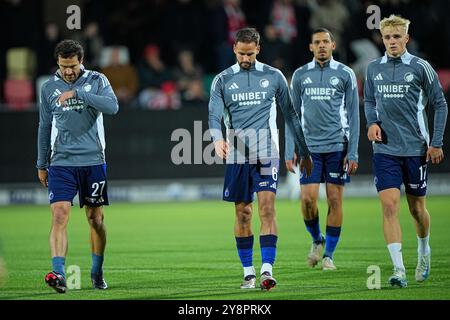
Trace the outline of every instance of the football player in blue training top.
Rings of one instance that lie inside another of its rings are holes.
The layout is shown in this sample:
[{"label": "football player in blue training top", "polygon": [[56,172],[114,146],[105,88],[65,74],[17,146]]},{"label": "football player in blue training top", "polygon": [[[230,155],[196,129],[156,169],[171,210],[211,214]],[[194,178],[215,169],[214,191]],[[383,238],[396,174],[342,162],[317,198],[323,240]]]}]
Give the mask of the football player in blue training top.
[{"label": "football player in blue training top", "polygon": [[64,264],[67,251],[67,233],[66,229],[74,197],[78,192],[80,207],[85,206],[90,231],[93,264],[91,271],[91,280],[94,288],[106,289],[107,285],[103,277],[103,264],[106,241],[106,230],[103,221],[103,205],[108,205],[105,153],[105,139],[102,114],[116,114],[119,108],[117,99],[107,78],[101,73],[83,69],[83,48],[78,42],[71,40],[64,40],[55,47],[55,58],[59,67],[55,75],[42,85],[40,98],[40,117],[38,133],[38,157],[37,161],[38,177],[43,186],[48,188],[48,193],[52,214],[52,225],[49,238],[53,270],[45,276],[45,282],[59,293],[66,293],[66,285]]},{"label": "football player in blue training top", "polygon": [[[332,53],[336,46],[332,33],[323,27],[312,32],[310,47],[314,57],[312,61],[296,70],[293,75],[291,86],[293,105],[300,115],[307,145],[311,152],[314,163],[314,169],[310,178],[300,175],[301,195],[301,209],[305,225],[312,238],[312,244],[307,259],[309,265],[314,268],[322,259],[322,270],[336,270],[333,255],[340,237],[343,218],[343,210],[342,205],[344,185],[350,181],[349,175],[356,172],[358,164],[358,144],[360,127],[358,89],[355,75],[352,69],[333,59]],[[326,238],[320,232],[319,215],[317,204],[320,184],[325,181],[328,207],[328,212],[326,224]],[[286,129],[286,166],[289,171],[294,172],[294,167],[296,160],[292,135]]]},{"label": "football player in blue training top", "polygon": [[[234,232],[237,249],[244,271],[244,279],[241,289],[255,288],[256,275],[253,263],[253,244],[254,240],[251,224],[253,209],[254,192],[257,192],[259,215],[261,223],[259,240],[262,258],[262,266],[260,270],[260,289],[270,290],[277,284],[273,276],[272,267],[275,261],[277,238],[277,226],[275,218],[275,198],[277,186],[279,162],[278,133],[276,123],[277,104],[281,108],[287,123],[293,133],[300,152],[300,166],[309,175],[312,169],[312,162],[309,151],[305,143],[299,119],[291,103],[286,79],[280,71],[256,60],[256,57],[260,50],[259,42],[260,38],[259,33],[254,28],[245,28],[238,31],[234,47],[237,63],[216,76],[212,84],[209,105],[209,126],[217,156],[227,160],[223,194],[223,200],[235,203],[235,223]],[[221,126],[222,116],[227,130],[226,141],[222,135]]]},{"label": "football player in blue training top", "polygon": [[[415,223],[418,245],[418,259],[415,275],[416,281],[422,282],[429,277],[431,252],[429,244],[430,226],[430,216],[425,206],[427,183],[427,163],[439,164],[443,158],[443,138],[448,109],[437,74],[428,62],[409,53],[405,47],[409,39],[408,30],[410,21],[398,16],[393,15],[380,21],[380,29],[386,51],[384,56],[373,61],[368,66],[364,90],[365,102],[365,113],[368,131],[368,139],[373,142],[373,163],[375,182],[382,208],[384,236],[395,270],[388,281],[392,286],[407,287],[406,275],[402,254],[402,237],[398,214],[400,206],[400,187],[404,184],[409,210]],[[434,111],[434,130],[431,143],[425,109],[427,103]]]}]

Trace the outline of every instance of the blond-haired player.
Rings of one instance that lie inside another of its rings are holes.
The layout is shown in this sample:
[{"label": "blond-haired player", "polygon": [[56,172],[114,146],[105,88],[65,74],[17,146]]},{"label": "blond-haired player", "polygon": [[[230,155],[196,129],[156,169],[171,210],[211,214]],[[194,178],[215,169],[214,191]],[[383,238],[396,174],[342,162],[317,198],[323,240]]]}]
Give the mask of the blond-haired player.
[{"label": "blond-haired player", "polygon": [[[406,274],[402,254],[402,235],[398,216],[400,204],[400,187],[404,184],[409,210],[415,222],[418,245],[418,261],[415,274],[416,281],[422,282],[429,277],[431,252],[429,244],[430,226],[430,216],[425,205],[427,185],[427,163],[438,164],[443,160],[443,137],[447,115],[447,105],[436,73],[428,62],[409,53],[406,48],[409,38],[408,29],[410,21],[394,14],[380,21],[380,29],[386,52],[384,56],[375,60],[368,65],[364,91],[365,101],[365,110],[368,132],[368,139],[373,142],[373,163],[375,182],[382,208],[384,235],[394,268],[394,272],[388,280],[392,286],[407,287]],[[434,111],[434,129],[431,139],[428,131],[426,105]]]}]

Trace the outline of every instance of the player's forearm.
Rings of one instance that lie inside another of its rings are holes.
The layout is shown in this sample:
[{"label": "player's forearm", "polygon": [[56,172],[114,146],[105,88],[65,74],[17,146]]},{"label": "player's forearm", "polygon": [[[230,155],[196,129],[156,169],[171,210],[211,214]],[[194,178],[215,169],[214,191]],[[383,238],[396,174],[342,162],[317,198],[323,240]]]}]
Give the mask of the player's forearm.
[{"label": "player's forearm", "polygon": [[360,127],[359,112],[356,108],[356,112],[354,109],[349,118],[349,137],[347,155],[348,160],[350,160],[358,162],[358,147],[360,132]]},{"label": "player's forearm", "polygon": [[221,118],[213,114],[210,114],[208,124],[209,122],[209,129],[212,139],[214,142],[218,140],[223,140],[223,137],[221,127]]},{"label": "player's forearm", "polygon": [[309,148],[307,147],[303,131],[298,117],[295,113],[295,115],[288,119],[286,119],[286,122],[289,128],[294,134],[299,151],[300,157],[308,157],[310,154]]},{"label": "player's forearm", "polygon": [[223,115],[224,110],[224,106],[223,97],[218,82],[221,82],[216,77],[211,88],[210,99],[208,106],[208,121],[210,133],[214,142],[218,140],[223,140],[223,137],[221,129],[221,123]]},{"label": "player's forearm", "polygon": [[36,166],[36,168],[40,169],[44,169],[48,168],[49,164],[50,147],[50,143],[51,127],[39,124],[38,135],[38,142],[37,140],[38,146],[38,156]]},{"label": "player's forearm", "polygon": [[360,132],[360,126],[359,113],[358,111],[354,113],[353,113],[351,117],[349,119],[349,138],[347,156],[348,160],[350,160],[358,162],[358,147]]},{"label": "player's forearm", "polygon": [[352,107],[350,111],[349,122],[349,131],[348,156],[348,160],[358,161],[358,147],[360,132],[359,104],[358,97],[355,102],[355,100],[352,101]]},{"label": "player's forearm", "polygon": [[347,157],[349,161],[350,160],[358,162],[358,140],[354,141],[355,140],[350,139],[348,147]]},{"label": "player's forearm", "polygon": [[446,102],[444,101],[445,102],[435,109],[434,120],[434,127],[433,138],[431,142],[431,146],[436,147],[442,147],[443,145],[443,139],[447,118],[448,112],[448,108]]},{"label": "player's forearm", "polygon": [[366,100],[364,108],[367,125],[366,124],[367,129],[369,127],[373,124],[378,122],[378,119],[376,110],[376,106],[375,102],[367,101]]},{"label": "player's forearm", "polygon": [[118,113],[119,108],[116,96],[102,95],[97,95],[80,90],[76,90],[76,97],[81,100],[85,102],[90,106],[94,108],[103,113],[112,115]]},{"label": "player's forearm", "polygon": [[292,160],[294,157],[295,147],[294,138],[292,133],[287,124],[285,126],[285,160]]},{"label": "player's forearm", "polygon": [[280,105],[282,111],[285,118],[285,121],[289,129],[293,134],[297,145],[299,149],[300,157],[306,157],[310,155],[310,153],[306,143],[304,135],[299,116],[294,107],[289,101],[286,101]]}]

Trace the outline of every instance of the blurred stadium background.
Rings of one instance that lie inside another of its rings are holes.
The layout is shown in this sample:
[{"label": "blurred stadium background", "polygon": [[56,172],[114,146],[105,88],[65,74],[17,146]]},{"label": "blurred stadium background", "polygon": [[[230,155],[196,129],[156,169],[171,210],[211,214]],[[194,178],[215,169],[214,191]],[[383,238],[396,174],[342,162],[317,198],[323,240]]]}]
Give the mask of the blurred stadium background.
[{"label": "blurred stadium background", "polygon": [[[409,51],[427,59],[437,70],[448,100],[450,89],[450,22],[445,16],[450,10],[449,1],[382,0],[377,1],[341,0],[226,0],[220,1],[182,0],[164,1],[44,0],[33,1],[17,0],[0,0],[0,17],[3,30],[0,34],[0,138],[2,149],[0,159],[0,206],[15,203],[47,203],[46,191],[38,184],[35,169],[39,87],[56,69],[52,51],[57,42],[65,38],[77,39],[83,43],[85,50],[85,67],[106,73],[120,100],[120,113],[114,117],[105,116],[105,124],[111,200],[116,201],[159,201],[220,199],[224,167],[220,165],[174,165],[171,160],[171,151],[178,141],[171,141],[171,133],[178,128],[184,128],[194,134],[194,121],[202,121],[202,131],[207,130],[207,105],[210,86],[213,76],[234,62],[231,45],[235,31],[245,25],[256,26],[262,35],[260,61],[279,67],[289,78],[294,69],[311,60],[308,44],[311,29],[321,26],[329,28],[336,36],[338,47],[335,58],[353,67],[358,77],[360,94],[363,86],[364,71],[368,62],[384,52],[378,30],[370,30],[366,27],[367,7],[372,4],[380,6],[382,17],[396,12],[412,21]],[[366,138],[364,113],[361,107],[360,168],[346,192],[347,196],[361,196],[376,195],[371,182],[371,147]],[[430,194],[449,194],[450,161],[446,160],[440,166],[430,166]],[[297,194],[295,178],[285,180],[286,171],[282,165],[279,196],[296,198]],[[76,4],[81,10],[81,30],[69,30],[66,24],[68,18],[67,7]],[[449,144],[449,130],[446,131],[445,146]],[[279,115],[279,124],[283,135],[283,122]],[[293,184],[283,183],[292,180]]]},{"label": "blurred stadium background", "polygon": [[[104,295],[84,289],[65,298],[102,299],[114,298],[199,299],[266,299],[258,293],[248,295],[236,292],[235,287],[240,274],[232,236],[233,216],[230,205],[221,202],[224,166],[203,164],[177,165],[172,163],[171,152],[177,141],[170,141],[173,131],[182,127],[194,135],[194,123],[201,124],[202,134],[207,128],[207,107],[210,84],[214,75],[233,63],[231,45],[235,31],[245,25],[256,26],[262,35],[260,61],[276,66],[289,78],[295,68],[311,60],[308,44],[311,30],[319,26],[328,27],[339,42],[335,58],[351,66],[357,74],[361,95],[365,69],[369,61],[385,52],[378,31],[366,28],[368,5],[380,6],[382,18],[394,12],[411,20],[409,51],[428,60],[437,71],[449,102],[450,91],[450,2],[443,0],[389,0],[371,1],[349,0],[171,0],[110,0],[0,0],[0,181],[0,265],[2,242],[11,280],[0,295],[4,299],[47,299],[52,297],[44,286],[42,276],[49,266],[47,240],[50,219],[46,190],[39,184],[35,167],[39,87],[56,69],[52,51],[57,42],[65,38],[77,39],[83,43],[85,50],[85,67],[106,73],[120,100],[120,112],[114,117],[104,116],[106,135],[110,201],[114,204],[106,210],[110,245],[106,268],[113,290]],[[360,169],[346,189],[346,202],[346,231],[337,256],[341,269],[340,276],[323,275],[316,269],[311,277],[304,263],[309,241],[300,219],[298,204],[283,199],[298,199],[298,184],[295,177],[287,175],[282,164],[277,212],[283,239],[280,243],[280,287],[270,297],[274,299],[449,299],[448,216],[446,212],[450,197],[450,129],[446,131],[444,145],[447,158],[438,166],[429,166],[429,208],[433,216],[434,244],[433,281],[422,287],[411,283],[411,291],[390,291],[380,294],[366,289],[367,265],[379,264],[386,273],[390,268],[381,230],[381,217],[371,174],[371,147],[366,138],[365,122],[361,99]],[[71,223],[69,263],[79,263],[86,277],[90,265],[86,236],[87,228],[83,215],[74,214]],[[416,244],[403,197],[402,209],[408,270],[414,269]],[[81,30],[69,30],[66,25],[69,5],[77,5],[81,10]],[[280,138],[284,135],[283,117],[279,116]],[[327,212],[322,191],[321,212]],[[184,237],[187,230],[193,235]]]}]

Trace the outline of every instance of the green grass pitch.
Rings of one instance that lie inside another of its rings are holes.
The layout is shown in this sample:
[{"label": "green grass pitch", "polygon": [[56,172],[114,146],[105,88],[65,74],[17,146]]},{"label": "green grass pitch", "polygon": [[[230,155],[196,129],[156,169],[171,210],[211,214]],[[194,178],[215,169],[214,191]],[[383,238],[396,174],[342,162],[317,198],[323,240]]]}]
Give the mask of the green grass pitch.
[{"label": "green grass pitch", "polygon": [[[82,271],[81,290],[71,290],[65,295],[58,295],[44,284],[44,276],[51,268],[48,240],[51,214],[48,206],[16,206],[0,207],[0,237],[9,276],[5,284],[0,290],[0,299],[181,299],[186,300],[219,299],[242,300],[259,299],[293,300],[314,299],[450,299],[450,197],[429,197],[427,205],[431,215],[432,232],[431,236],[432,266],[430,279],[421,285],[414,280],[414,271],[417,257],[416,250],[417,242],[412,221],[403,195],[400,217],[403,229],[403,251],[408,280],[408,288],[400,289],[391,288],[386,282],[391,272],[390,258],[383,238],[382,220],[378,198],[344,199],[344,223],[341,239],[334,257],[338,270],[334,272],[325,272],[317,268],[311,269],[307,267],[306,256],[310,247],[310,238],[300,217],[299,203],[279,200],[276,204],[279,233],[278,247],[274,275],[278,282],[277,287],[269,292],[262,292],[258,289],[247,291],[239,290],[242,275],[242,269],[237,255],[233,233],[234,215],[234,205],[218,201],[136,204],[115,203],[105,209],[108,240],[104,271],[110,288],[105,291],[91,290],[89,277],[91,262],[88,227],[84,212],[74,205],[68,228],[69,238],[69,250],[65,266],[78,265]],[[367,267],[377,265],[381,270],[381,290],[368,290],[367,285]],[[253,229],[255,234],[254,261],[255,268],[259,270],[261,263],[258,237],[259,219],[255,210],[253,221]],[[326,203],[322,200],[319,205],[322,231],[325,227]]]}]

